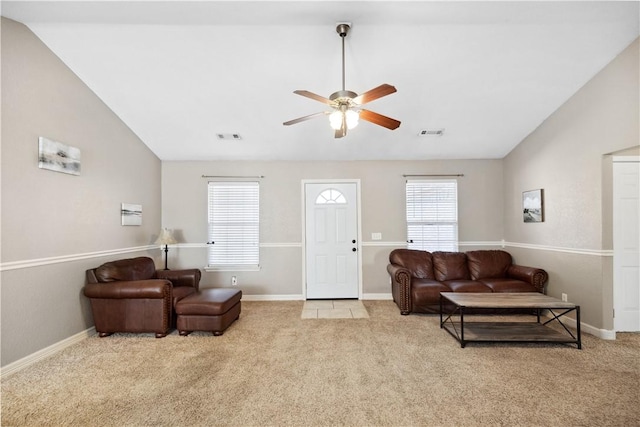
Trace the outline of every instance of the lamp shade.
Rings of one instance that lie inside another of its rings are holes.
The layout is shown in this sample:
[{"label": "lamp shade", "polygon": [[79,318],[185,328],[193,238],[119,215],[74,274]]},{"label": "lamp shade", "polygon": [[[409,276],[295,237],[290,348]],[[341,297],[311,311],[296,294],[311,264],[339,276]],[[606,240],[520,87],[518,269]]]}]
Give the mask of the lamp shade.
[{"label": "lamp shade", "polygon": [[155,243],[157,244],[166,245],[179,243],[176,240],[173,235],[173,231],[167,228],[163,228],[161,231],[159,236]]}]

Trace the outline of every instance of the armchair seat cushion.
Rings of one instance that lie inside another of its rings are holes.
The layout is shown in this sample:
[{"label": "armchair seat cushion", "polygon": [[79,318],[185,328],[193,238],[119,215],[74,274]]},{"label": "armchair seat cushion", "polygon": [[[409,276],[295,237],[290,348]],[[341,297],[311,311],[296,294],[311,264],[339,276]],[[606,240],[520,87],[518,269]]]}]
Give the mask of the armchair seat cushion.
[{"label": "armchair seat cushion", "polygon": [[188,296],[195,294],[197,291],[195,288],[191,287],[183,286],[179,286],[181,287],[173,287],[173,307],[176,307],[177,302],[183,299]]}]

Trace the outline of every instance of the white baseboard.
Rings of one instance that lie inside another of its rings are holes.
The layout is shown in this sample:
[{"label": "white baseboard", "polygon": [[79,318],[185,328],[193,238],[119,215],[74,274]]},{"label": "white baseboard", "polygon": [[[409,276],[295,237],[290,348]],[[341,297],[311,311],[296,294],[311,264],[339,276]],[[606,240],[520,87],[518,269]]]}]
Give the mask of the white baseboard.
[{"label": "white baseboard", "polygon": [[[581,331],[582,333],[586,333],[597,337],[604,340],[616,340],[616,332],[611,330],[600,329],[580,321]],[[562,317],[562,322],[567,326],[572,328],[576,328],[577,324],[576,320],[572,318],[568,317]],[[545,316],[549,318],[553,317],[546,311]]]},{"label": "white baseboard", "polygon": [[[304,301],[305,299],[302,294],[278,295],[247,295],[243,294],[242,300],[247,301],[288,301],[299,300]],[[363,294],[362,300],[392,300],[393,298],[391,293],[371,293],[367,294]]]},{"label": "white baseboard", "polygon": [[250,295],[242,294],[242,301],[285,301],[304,300],[302,294],[268,295]]},{"label": "white baseboard", "polygon": [[363,294],[362,299],[363,300],[393,300],[393,297],[391,293],[369,293],[367,294]]},{"label": "white baseboard", "polygon": [[0,369],[0,379],[3,379],[10,375],[23,369],[37,362],[63,350],[68,347],[96,334],[95,327],[92,327],[72,336],[16,361],[5,366]]}]

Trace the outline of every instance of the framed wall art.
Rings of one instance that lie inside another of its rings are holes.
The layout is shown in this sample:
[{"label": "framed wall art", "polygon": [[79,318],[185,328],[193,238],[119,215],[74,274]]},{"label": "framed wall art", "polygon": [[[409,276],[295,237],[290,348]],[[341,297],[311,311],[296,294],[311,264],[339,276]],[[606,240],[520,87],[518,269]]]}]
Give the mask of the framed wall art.
[{"label": "framed wall art", "polygon": [[543,189],[537,189],[535,190],[525,191],[522,196],[523,214],[523,221],[527,223],[544,222],[544,213],[543,209],[544,205],[543,196]]},{"label": "framed wall art", "polygon": [[138,226],[142,224],[142,205],[138,204],[121,203],[121,218],[123,226]]},{"label": "framed wall art", "polygon": [[81,161],[81,154],[80,149],[43,137],[39,137],[39,160],[38,164],[39,168],[75,175],[80,175]]}]

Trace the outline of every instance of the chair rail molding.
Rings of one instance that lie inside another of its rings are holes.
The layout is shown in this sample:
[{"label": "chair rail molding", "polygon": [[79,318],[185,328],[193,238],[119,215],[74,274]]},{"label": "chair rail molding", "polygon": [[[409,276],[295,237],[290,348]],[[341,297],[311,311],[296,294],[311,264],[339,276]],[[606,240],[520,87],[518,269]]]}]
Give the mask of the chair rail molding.
[{"label": "chair rail molding", "polygon": [[560,247],[545,245],[532,244],[512,242],[503,241],[502,247],[510,247],[528,249],[575,254],[582,255],[586,255],[606,257],[613,257],[613,250],[600,249],[602,250],[595,249],[573,248]]},{"label": "chair rail molding", "polygon": [[6,262],[0,263],[0,271],[6,271],[20,269],[37,267],[60,263],[73,262],[75,261],[102,257],[137,252],[141,252],[160,249],[160,247],[156,245],[147,245],[137,247],[123,248],[101,251],[75,254],[44,258],[25,260]]}]

